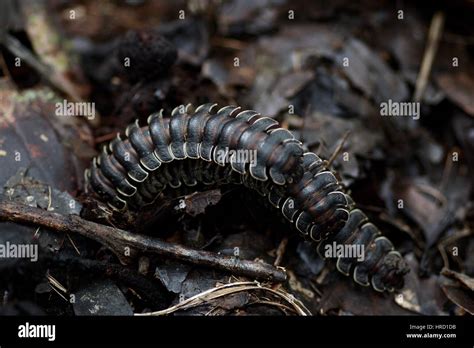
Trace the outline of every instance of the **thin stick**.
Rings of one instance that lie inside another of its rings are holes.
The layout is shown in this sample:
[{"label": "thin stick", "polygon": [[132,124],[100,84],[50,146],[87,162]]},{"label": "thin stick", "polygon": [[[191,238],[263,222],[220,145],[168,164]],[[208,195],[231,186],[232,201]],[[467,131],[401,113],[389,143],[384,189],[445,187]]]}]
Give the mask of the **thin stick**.
[{"label": "thin stick", "polygon": [[276,251],[276,255],[277,255],[276,259],[274,263],[274,266],[277,267],[279,266],[283,258],[288,242],[288,238],[286,237],[284,238],[283,238],[278,247]]},{"label": "thin stick", "polygon": [[424,54],[419,73],[417,79],[415,88],[414,99],[418,103],[422,98],[428,83],[429,77],[434,59],[437,51],[443,28],[444,24],[444,20],[445,16],[443,12],[436,12],[433,17],[431,23],[429,30],[428,37],[428,42]]},{"label": "thin stick", "polygon": [[14,37],[8,34],[5,34],[3,43],[9,50],[12,54],[24,60],[34,69],[47,81],[54,87],[69,97],[72,101],[77,102],[81,101],[81,98],[75,89],[75,88],[67,79],[56,72],[49,66],[44,63],[34,56],[34,54],[19,41]]},{"label": "thin stick", "polygon": [[332,163],[337,157],[341,151],[347,139],[350,134],[350,130],[346,131],[342,139],[337,147],[329,159],[326,166],[329,167]]},{"label": "thin stick", "polygon": [[139,252],[156,254],[189,263],[206,266],[230,272],[235,274],[257,279],[264,279],[282,282],[286,280],[286,273],[282,270],[266,263],[238,259],[233,257],[220,255],[210,252],[193,249],[137,234],[133,234],[123,230],[85,220],[76,215],[62,215],[57,213],[36,208],[10,201],[2,200],[0,204],[0,220],[28,224],[38,225],[58,232],[79,234],[99,242],[114,252],[123,264],[130,263],[131,259],[137,256]]}]

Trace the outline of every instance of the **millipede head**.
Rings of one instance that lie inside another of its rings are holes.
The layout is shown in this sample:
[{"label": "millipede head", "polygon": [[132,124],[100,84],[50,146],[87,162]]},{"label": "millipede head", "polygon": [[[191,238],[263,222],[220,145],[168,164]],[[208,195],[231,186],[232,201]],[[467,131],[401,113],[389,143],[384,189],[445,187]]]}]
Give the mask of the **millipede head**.
[{"label": "millipede head", "polygon": [[384,258],[381,272],[383,275],[381,278],[381,282],[386,290],[390,290],[403,288],[404,284],[404,277],[410,270],[408,265],[403,258],[399,252],[395,251],[390,251]]}]

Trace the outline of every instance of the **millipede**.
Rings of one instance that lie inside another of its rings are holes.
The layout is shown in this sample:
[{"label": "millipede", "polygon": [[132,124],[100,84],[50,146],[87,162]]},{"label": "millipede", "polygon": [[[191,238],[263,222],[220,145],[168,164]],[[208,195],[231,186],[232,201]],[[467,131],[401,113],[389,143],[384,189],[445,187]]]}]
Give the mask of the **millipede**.
[{"label": "millipede", "polygon": [[[128,210],[139,213],[145,206],[152,206],[158,197],[170,195],[180,190],[196,191],[227,184],[242,185],[258,193],[266,202],[298,231],[310,240],[315,242],[318,253],[324,258],[324,247],[335,243],[342,245],[364,245],[364,255],[362,259],[344,255],[337,257],[336,268],[360,285],[371,286],[379,292],[403,288],[404,276],[409,270],[403,258],[393,245],[354,203],[337,177],[337,173],[328,167],[328,163],[314,153],[305,152],[302,144],[289,130],[282,128],[276,120],[261,116],[257,111],[243,110],[236,106],[226,106],[218,109],[216,104],[208,103],[194,109],[191,105],[176,107],[169,117],[165,117],[162,110],[149,116],[146,125],[140,125],[138,120],[126,128],[124,136],[119,134],[93,159],[91,167],[85,171],[86,192],[93,194],[112,209],[121,211]],[[238,151],[253,151],[256,155],[253,161],[243,161],[237,157]]]}]

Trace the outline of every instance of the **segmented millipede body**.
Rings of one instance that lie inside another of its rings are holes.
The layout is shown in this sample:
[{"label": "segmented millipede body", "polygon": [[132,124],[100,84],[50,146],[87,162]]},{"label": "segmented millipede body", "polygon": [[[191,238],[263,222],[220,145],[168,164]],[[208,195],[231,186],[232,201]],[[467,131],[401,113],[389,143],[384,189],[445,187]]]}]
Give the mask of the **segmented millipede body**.
[{"label": "segmented millipede body", "polygon": [[[316,242],[319,254],[324,257],[324,248],[335,243],[342,245],[363,245],[364,257],[338,257],[336,265],[338,270],[344,274],[352,276],[355,282],[365,286],[371,285],[378,292],[403,287],[403,277],[408,269],[402,257],[393,246],[354,204],[335,175],[316,154],[304,151],[302,145],[291,132],[280,127],[277,121],[250,110],[241,111],[239,107],[227,106],[217,110],[216,104],[203,104],[193,111],[191,105],[176,107],[169,118],[163,117],[163,111],[150,115],[145,126],[140,126],[137,122],[127,127],[124,137],[117,136],[93,161],[91,168],[86,171],[86,190],[91,192],[115,210],[127,209],[138,212],[145,206],[153,204],[157,197],[184,188],[193,191],[226,184],[240,184],[257,192],[301,233]],[[253,161],[243,160],[238,154],[255,154]]]}]

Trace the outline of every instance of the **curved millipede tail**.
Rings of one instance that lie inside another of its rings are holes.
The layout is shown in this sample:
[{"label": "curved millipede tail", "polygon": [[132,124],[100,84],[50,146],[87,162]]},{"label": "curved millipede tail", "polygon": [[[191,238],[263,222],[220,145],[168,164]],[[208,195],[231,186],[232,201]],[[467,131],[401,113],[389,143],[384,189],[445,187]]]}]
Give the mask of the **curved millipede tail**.
[{"label": "curved millipede tail", "polygon": [[364,286],[371,285],[377,291],[391,290],[403,287],[403,277],[408,271],[406,263],[393,246],[354,204],[335,175],[316,154],[304,151],[302,145],[291,132],[280,127],[279,122],[250,110],[243,111],[240,107],[226,106],[218,109],[216,104],[204,104],[193,110],[191,105],[175,107],[170,117],[164,117],[163,110],[149,116],[146,125],[139,126],[138,120],[126,128],[124,137],[119,135],[105,147],[93,161],[90,169],[85,172],[87,192],[92,192],[112,209],[122,211],[126,209],[138,212],[144,207],[152,204],[160,194],[171,194],[178,190],[195,191],[226,184],[240,184],[257,192],[303,235],[318,243],[318,251],[322,257],[326,257],[325,250],[336,244],[343,246],[362,246],[363,253],[357,257],[338,257],[336,266],[341,273],[352,276],[355,282]]}]

